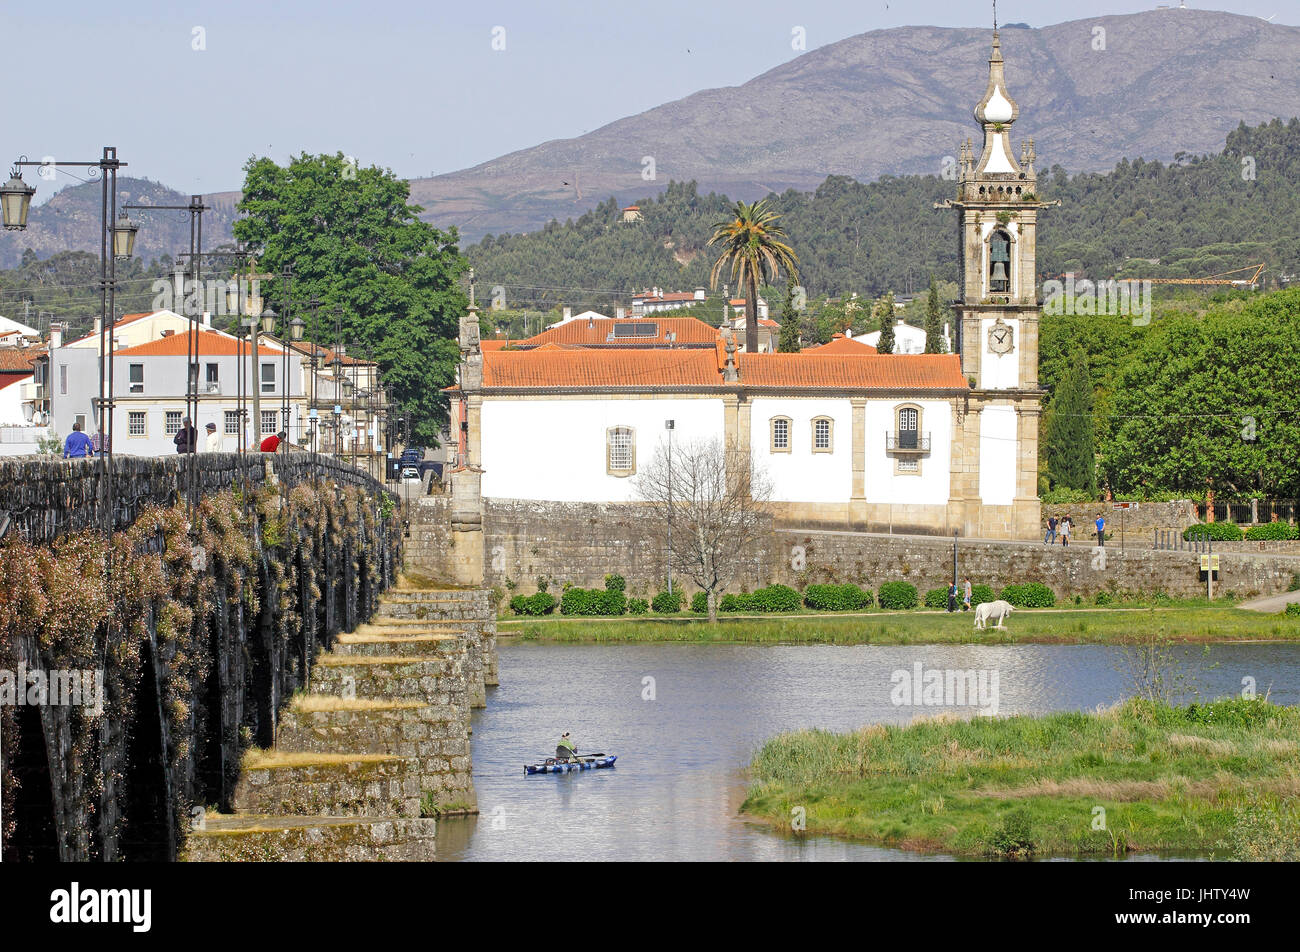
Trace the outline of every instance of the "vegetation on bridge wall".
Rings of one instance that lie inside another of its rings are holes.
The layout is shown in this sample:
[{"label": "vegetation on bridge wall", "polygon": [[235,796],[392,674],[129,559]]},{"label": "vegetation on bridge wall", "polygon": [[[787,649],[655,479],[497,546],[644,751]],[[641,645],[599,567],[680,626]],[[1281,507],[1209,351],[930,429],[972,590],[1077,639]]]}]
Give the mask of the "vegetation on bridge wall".
[{"label": "vegetation on bridge wall", "polygon": [[305,687],[316,652],[371,613],[378,595],[394,578],[401,535],[390,498],[366,488],[304,482],[289,490],[287,508],[273,487],[218,491],[202,498],[191,526],[184,505],[144,505],[131,526],[111,536],[89,529],[39,545],[11,536],[0,548],[0,671],[100,672],[105,686],[102,706],[13,703],[0,706],[4,800],[0,823],[6,859],[173,859],[194,807],[228,804],[238,777],[241,747],[272,742],[278,709],[295,690]]}]

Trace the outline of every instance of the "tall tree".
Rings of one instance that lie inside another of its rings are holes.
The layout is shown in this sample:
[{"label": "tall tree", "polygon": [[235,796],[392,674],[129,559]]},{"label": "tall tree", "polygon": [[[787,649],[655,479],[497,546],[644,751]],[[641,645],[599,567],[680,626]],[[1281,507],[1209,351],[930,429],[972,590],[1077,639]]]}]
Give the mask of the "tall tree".
[{"label": "tall tree", "polygon": [[[340,153],[314,156],[302,153],[283,168],[268,158],[249,159],[240,210],[246,217],[234,223],[235,236],[257,252],[260,271],[277,273],[292,264],[292,315],[307,321],[306,337],[334,343],[334,307],[343,307],[343,342],[378,362],[391,406],[390,415],[408,411],[413,417],[413,441],[434,445],[448,409],[442,389],[452,383],[459,355],[457,342],[458,318],[468,303],[456,279],[468,265],[457,249],[455,228],[442,231],[418,219],[419,207],[409,204],[409,185],[387,169],[358,167]],[[263,295],[279,310],[284,297],[279,277],[263,283]],[[314,326],[307,302],[315,295],[321,302],[319,327]]]},{"label": "tall tree", "polygon": [[708,245],[720,244],[723,249],[711,269],[710,280],[715,289],[719,276],[727,270],[739,288],[743,283],[746,299],[746,353],[758,353],[758,284],[763,281],[774,282],[783,267],[792,278],[798,277],[798,258],[789,246],[787,234],[776,222],[780,217],[765,198],[751,205],[739,200],[733,209],[731,218],[716,223]]},{"label": "tall tree", "polygon": [[1078,347],[1073,353],[1052,400],[1046,428],[1045,450],[1047,469],[1056,486],[1096,493],[1095,441],[1093,414],[1093,390],[1086,354]]},{"label": "tall tree", "polygon": [[792,276],[788,280],[781,313],[781,327],[777,351],[784,353],[792,353],[799,352],[801,348],[800,339],[800,315],[795,306],[794,299],[795,280]]},{"label": "tall tree", "polygon": [[895,304],[892,290],[881,296],[874,305],[872,315],[873,321],[878,321],[881,331],[877,346],[878,353],[885,354],[893,354],[895,349]]},{"label": "tall tree", "polygon": [[926,303],[925,324],[926,337],[925,354],[938,354],[946,352],[945,342],[942,333],[943,308],[934,274],[931,272],[928,294]]},{"label": "tall tree", "polygon": [[709,621],[717,622],[718,597],[743,569],[766,528],[766,504],[772,495],[772,482],[762,470],[755,467],[749,450],[715,438],[675,445],[670,454],[661,442],[647,467],[633,479],[633,489],[665,536],[668,558],[679,575],[688,578],[706,593]]}]

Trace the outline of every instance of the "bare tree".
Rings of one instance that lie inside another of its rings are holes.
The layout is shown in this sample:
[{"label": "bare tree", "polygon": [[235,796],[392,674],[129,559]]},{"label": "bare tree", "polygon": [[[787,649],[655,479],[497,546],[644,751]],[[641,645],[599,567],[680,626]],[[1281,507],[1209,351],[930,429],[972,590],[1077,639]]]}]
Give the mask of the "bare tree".
[{"label": "bare tree", "polygon": [[763,471],[756,469],[748,452],[716,439],[681,443],[669,448],[661,442],[648,466],[633,479],[637,497],[648,504],[656,522],[670,539],[668,556],[671,568],[706,592],[709,620],[716,623],[718,597],[736,576],[750,550],[767,529],[766,504],[771,495],[771,482]]}]

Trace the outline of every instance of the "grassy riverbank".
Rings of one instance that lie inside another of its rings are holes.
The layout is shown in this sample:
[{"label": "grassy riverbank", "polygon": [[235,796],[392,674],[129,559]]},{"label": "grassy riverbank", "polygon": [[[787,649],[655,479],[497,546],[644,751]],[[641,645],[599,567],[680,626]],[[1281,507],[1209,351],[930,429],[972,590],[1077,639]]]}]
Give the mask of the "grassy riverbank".
[{"label": "grassy riverbank", "polygon": [[973,855],[1113,854],[1133,850],[1192,851],[1242,859],[1300,859],[1300,708],[1274,706],[1263,700],[1231,699],[1181,708],[1134,700],[1100,713],[917,721],[905,727],[876,725],[846,734],[807,730],[778,736],[763,746],[751,765],[752,786],[741,811],[787,831],[802,809],[807,833],[842,835],[898,847]]},{"label": "grassy riverbank", "polygon": [[537,619],[503,619],[498,623],[499,635],[527,640],[562,643],[636,643],[643,642],[848,644],[1090,643],[1117,644],[1158,637],[1173,641],[1204,642],[1252,640],[1300,641],[1300,618],[1261,614],[1224,607],[1180,607],[1165,609],[1046,609],[1017,611],[1009,618],[1007,630],[974,631],[971,613],[912,612],[817,615],[805,614],[767,617],[723,617],[715,626],[697,618],[578,618],[553,616]]}]

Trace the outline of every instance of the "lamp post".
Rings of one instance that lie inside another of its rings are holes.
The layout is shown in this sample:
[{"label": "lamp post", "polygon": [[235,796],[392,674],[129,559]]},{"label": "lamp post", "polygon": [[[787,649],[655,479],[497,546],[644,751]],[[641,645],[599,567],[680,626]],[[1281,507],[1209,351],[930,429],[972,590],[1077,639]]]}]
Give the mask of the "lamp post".
[{"label": "lamp post", "polygon": [[[123,211],[119,218],[117,207],[117,171],[127,164],[118,160],[116,147],[105,146],[98,161],[61,161],[52,166],[43,162],[29,161],[22,155],[13,164],[10,179],[0,189],[0,210],[6,230],[26,230],[32,197],[37,189],[23,182],[21,172],[22,167],[35,166],[48,168],[79,167],[101,180],[101,228],[100,285],[101,289],[99,395],[96,405],[100,440],[101,500],[104,512],[104,532],[111,536],[114,524],[113,465],[112,452],[113,368],[112,359],[113,339],[112,326],[115,321],[116,259],[131,257],[137,228]],[[111,554],[108,568],[111,573]]]},{"label": "lamp post", "polygon": [[310,388],[309,409],[311,458],[313,481],[318,481],[318,438],[319,417],[317,405],[317,375],[320,364],[320,357],[318,347],[318,314],[320,302],[314,293],[310,301],[312,335],[310,343]]},{"label": "lamp post", "polygon": [[668,551],[668,572],[667,585],[669,596],[673,594],[672,579],[672,519],[673,515],[672,490],[672,436],[675,425],[675,420],[669,419],[664,422],[667,433],[667,483],[668,517],[667,537]]}]

